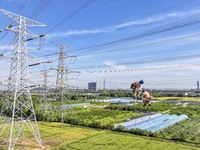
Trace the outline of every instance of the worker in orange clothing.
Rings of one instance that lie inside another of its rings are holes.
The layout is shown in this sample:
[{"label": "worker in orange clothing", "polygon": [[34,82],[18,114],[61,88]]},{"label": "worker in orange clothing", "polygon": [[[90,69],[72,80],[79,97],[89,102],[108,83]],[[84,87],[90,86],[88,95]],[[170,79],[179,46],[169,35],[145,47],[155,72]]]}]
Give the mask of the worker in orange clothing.
[{"label": "worker in orange clothing", "polygon": [[142,92],[143,92],[141,97],[143,101],[144,105],[142,106],[146,106],[147,103],[150,107],[151,105],[151,101],[150,101],[152,97],[150,92],[149,92],[144,88],[142,88]]}]

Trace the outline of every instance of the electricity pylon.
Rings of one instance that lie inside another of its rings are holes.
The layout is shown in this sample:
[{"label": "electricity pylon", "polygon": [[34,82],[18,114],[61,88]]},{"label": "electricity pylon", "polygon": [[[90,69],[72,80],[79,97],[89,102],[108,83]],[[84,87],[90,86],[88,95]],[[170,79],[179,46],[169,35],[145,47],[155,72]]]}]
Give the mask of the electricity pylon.
[{"label": "electricity pylon", "polygon": [[65,92],[68,91],[68,79],[67,75],[69,72],[69,71],[66,65],[66,59],[70,57],[77,57],[75,56],[68,56],[65,52],[65,50],[69,48],[69,47],[63,45],[55,42],[51,42],[61,50],[56,54],[59,54],[59,58],[58,63],[57,73],[56,86],[57,88],[60,92],[60,96],[61,104],[60,108],[61,112],[61,124],[62,128],[64,124],[65,114],[64,97]]},{"label": "electricity pylon", "polygon": [[44,77],[44,82],[43,86],[44,90],[44,94],[41,99],[41,103],[40,107],[44,109],[46,114],[48,110],[48,104],[47,99],[48,95],[47,84],[48,79],[47,81],[48,76],[47,71],[48,70],[42,70],[42,73]]},{"label": "electricity pylon", "polygon": [[[18,15],[2,9],[0,9],[0,12],[6,15],[16,23],[16,26],[6,29],[15,33],[15,37],[13,55],[11,61],[11,65],[9,78],[7,95],[1,111],[1,120],[3,120],[0,130],[1,137],[5,133],[7,133],[7,137],[8,149],[14,149],[15,144],[20,141],[20,142],[24,142],[24,130],[28,128],[31,132],[38,143],[41,149],[43,148],[39,130],[34,109],[32,99],[29,88],[28,59],[27,39],[32,38],[39,37],[27,29],[28,26],[46,26],[46,25],[25,17]],[[24,128],[26,124],[27,128]]]},{"label": "electricity pylon", "polygon": [[48,70],[41,70],[42,73],[44,77],[44,84],[43,82],[44,93],[40,100],[40,105],[38,109],[44,111],[46,115],[47,114],[48,115],[46,120],[47,122],[51,119],[50,118],[54,111],[55,107],[48,97],[49,93],[49,91],[47,87],[48,87],[47,82],[48,84],[48,77],[51,75],[48,75]]}]

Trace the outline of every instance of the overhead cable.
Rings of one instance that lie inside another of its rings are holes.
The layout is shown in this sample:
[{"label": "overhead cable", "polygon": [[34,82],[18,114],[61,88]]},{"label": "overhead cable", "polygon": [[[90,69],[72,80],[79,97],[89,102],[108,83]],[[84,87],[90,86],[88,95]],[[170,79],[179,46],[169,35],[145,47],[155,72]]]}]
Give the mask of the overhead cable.
[{"label": "overhead cable", "polygon": [[81,11],[92,3],[94,0],[87,0],[86,2],[82,4],[79,8],[75,10],[67,16],[62,20],[55,25],[46,32],[48,33],[54,30],[68,20],[72,17],[79,13]]},{"label": "overhead cable", "polygon": [[34,10],[33,11],[31,15],[30,14],[29,18],[35,19],[44,9],[51,0],[41,0]]},{"label": "overhead cable", "polygon": [[197,14],[190,16],[184,19],[182,19],[178,21],[172,22],[160,27],[155,28],[151,30],[146,31],[141,33],[139,33],[135,35],[124,38],[117,40],[101,44],[84,48],[78,49],[75,50],[77,51],[81,51],[87,49],[92,49],[100,47],[111,46],[122,43],[131,41],[140,39],[146,37],[154,35],[165,32],[180,28],[192,25],[199,24],[200,22],[200,13],[197,13]]},{"label": "overhead cable", "polygon": [[118,64],[110,65],[101,65],[89,66],[85,66],[74,68],[70,68],[73,69],[86,69],[101,68],[110,67],[117,66],[128,65],[143,64],[154,63],[161,62],[165,62],[178,60],[182,60],[195,58],[199,58],[200,56],[200,54],[192,54],[194,55],[190,55],[180,56],[172,57],[164,58],[156,59],[150,60],[152,59],[146,60],[140,60],[132,62],[126,62]]},{"label": "overhead cable", "polygon": [[94,51],[88,50],[82,51],[84,52],[78,55],[77,56],[79,57],[87,55],[99,54],[110,52],[108,53],[112,52],[123,51],[128,49],[132,49],[132,51],[136,51],[137,49],[142,47],[151,46],[167,43],[176,41],[181,40],[187,39],[189,38],[200,37],[200,33],[197,33],[188,35],[184,36],[181,36],[173,38],[166,39],[152,42],[144,43],[136,45],[128,46],[129,47],[117,48],[112,48],[114,49],[110,48],[106,49],[104,48],[98,49],[92,50]]},{"label": "overhead cable", "polygon": [[92,71],[81,71],[81,73],[108,73],[123,72],[131,72],[146,71],[154,71],[159,70],[178,69],[183,69],[196,68],[200,68],[200,64],[193,64],[189,65],[175,65],[163,66],[147,67],[143,68],[127,69],[116,69],[108,70]]},{"label": "overhead cable", "polygon": [[23,0],[19,8],[18,9],[17,14],[20,14],[22,10],[28,1],[29,0]]}]

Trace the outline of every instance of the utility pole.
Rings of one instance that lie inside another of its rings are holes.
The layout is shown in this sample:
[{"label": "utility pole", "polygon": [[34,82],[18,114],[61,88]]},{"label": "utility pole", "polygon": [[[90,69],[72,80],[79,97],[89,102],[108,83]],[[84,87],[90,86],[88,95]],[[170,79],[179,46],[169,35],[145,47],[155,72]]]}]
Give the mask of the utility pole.
[{"label": "utility pole", "polygon": [[104,88],[104,92],[105,90],[105,86],[106,82],[104,77],[104,83],[103,81]]},{"label": "utility pole", "polygon": [[39,26],[41,27],[46,25],[25,17],[0,9],[0,12],[6,15],[11,19],[16,22],[16,27],[10,27],[6,30],[12,31],[15,33],[15,37],[13,55],[11,59],[11,65],[9,78],[8,85],[8,90],[6,96],[6,98],[1,111],[1,121],[0,136],[5,135],[4,132],[6,132],[8,136],[7,135],[8,150],[13,149],[16,143],[20,141],[20,142],[24,142],[24,131],[25,125],[29,129],[35,138],[39,145],[42,150],[43,147],[37,122],[35,113],[33,105],[32,99],[29,88],[29,84],[28,61],[28,57],[27,38],[32,39],[38,37],[26,28],[32,26]]}]

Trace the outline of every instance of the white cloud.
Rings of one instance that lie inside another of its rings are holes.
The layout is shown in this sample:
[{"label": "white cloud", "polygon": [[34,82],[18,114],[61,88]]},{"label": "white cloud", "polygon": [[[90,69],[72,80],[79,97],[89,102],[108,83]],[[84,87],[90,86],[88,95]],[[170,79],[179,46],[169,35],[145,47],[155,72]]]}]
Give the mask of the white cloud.
[{"label": "white cloud", "polygon": [[117,65],[113,63],[115,62],[109,61],[104,61],[103,64],[106,65],[110,66],[111,68],[115,70],[116,68],[116,70],[119,69],[117,70],[125,69],[127,68],[123,65]]},{"label": "white cloud", "polygon": [[108,27],[96,29],[89,30],[85,29],[81,30],[71,30],[73,29],[60,33],[49,34],[48,33],[47,38],[62,37],[66,37],[74,35],[80,35],[93,34],[97,34],[113,32],[120,29],[136,25],[143,25],[152,23],[156,23],[156,22],[174,19],[179,19],[192,15],[199,13],[200,11],[196,10],[192,11],[182,12],[178,12],[170,13],[160,16],[149,17],[144,19],[131,21],[126,22],[116,25],[115,25]]},{"label": "white cloud", "polygon": [[10,50],[14,47],[11,45],[1,45],[0,48],[0,50]]},{"label": "white cloud", "polygon": [[101,29],[88,30],[84,29],[85,30],[69,30],[65,32],[59,33],[49,34],[48,33],[47,38],[60,37],[65,37],[73,35],[78,35],[93,34],[97,34],[101,32],[103,32],[103,30]]}]

